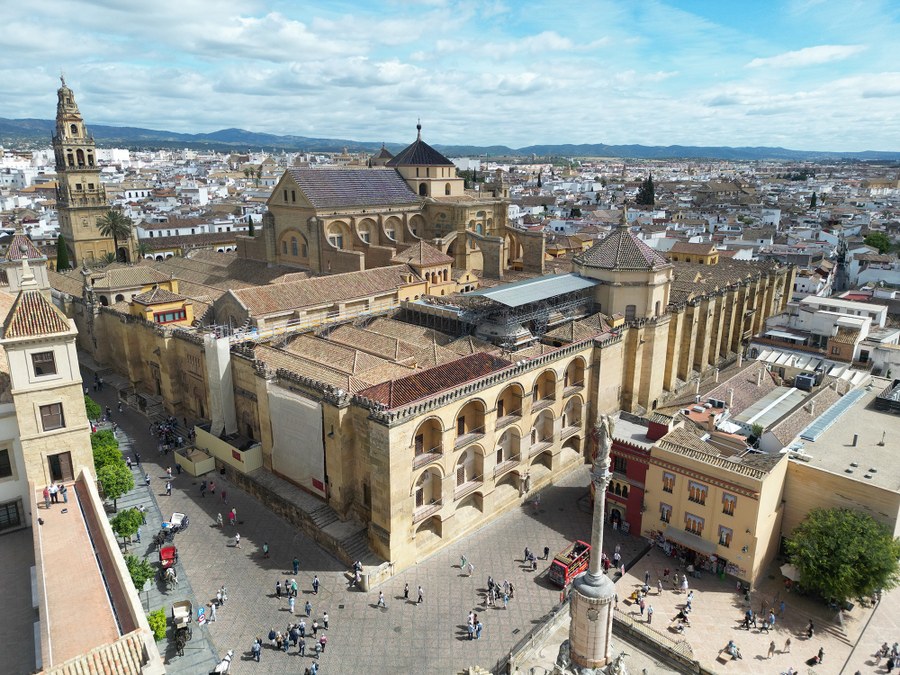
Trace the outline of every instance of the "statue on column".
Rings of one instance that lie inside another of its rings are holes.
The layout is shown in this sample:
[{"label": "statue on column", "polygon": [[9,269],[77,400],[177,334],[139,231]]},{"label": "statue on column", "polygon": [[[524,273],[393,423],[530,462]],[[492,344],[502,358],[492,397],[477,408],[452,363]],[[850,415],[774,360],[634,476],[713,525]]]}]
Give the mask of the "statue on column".
[{"label": "statue on column", "polygon": [[595,446],[593,467],[592,468],[592,477],[596,480],[602,470],[602,464],[608,465],[613,439],[614,421],[611,415],[601,415],[595,424],[592,431],[592,435]]}]

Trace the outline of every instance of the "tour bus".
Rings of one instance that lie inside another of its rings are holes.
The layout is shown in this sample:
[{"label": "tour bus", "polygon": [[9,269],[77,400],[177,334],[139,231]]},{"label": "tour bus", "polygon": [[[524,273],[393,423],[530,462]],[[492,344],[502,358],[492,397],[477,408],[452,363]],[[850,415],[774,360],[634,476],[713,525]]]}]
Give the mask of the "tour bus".
[{"label": "tour bus", "polygon": [[590,558],[590,545],[584,541],[578,540],[556,555],[549,568],[548,577],[552,582],[561,587],[565,587],[579,574],[587,570]]}]

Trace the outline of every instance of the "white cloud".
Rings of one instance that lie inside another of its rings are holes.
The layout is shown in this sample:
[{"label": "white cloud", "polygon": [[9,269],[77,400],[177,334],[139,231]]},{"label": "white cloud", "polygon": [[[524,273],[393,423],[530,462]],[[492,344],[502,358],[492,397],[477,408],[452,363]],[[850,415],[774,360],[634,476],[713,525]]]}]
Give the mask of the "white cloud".
[{"label": "white cloud", "polygon": [[862,45],[820,45],[787,52],[770,57],[755,58],[747,64],[747,68],[792,68],[818,65],[843,60],[860,53],[867,48]]}]

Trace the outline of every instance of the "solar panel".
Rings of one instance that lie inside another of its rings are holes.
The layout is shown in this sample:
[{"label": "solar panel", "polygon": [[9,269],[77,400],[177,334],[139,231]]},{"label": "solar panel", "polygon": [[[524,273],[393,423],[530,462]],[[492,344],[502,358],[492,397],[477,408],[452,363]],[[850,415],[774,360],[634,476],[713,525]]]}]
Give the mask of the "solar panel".
[{"label": "solar panel", "polygon": [[836,403],[804,429],[799,436],[806,441],[815,441],[819,437],[831,426],[836,422],[838,418],[867,393],[863,390],[855,390],[846,394]]}]

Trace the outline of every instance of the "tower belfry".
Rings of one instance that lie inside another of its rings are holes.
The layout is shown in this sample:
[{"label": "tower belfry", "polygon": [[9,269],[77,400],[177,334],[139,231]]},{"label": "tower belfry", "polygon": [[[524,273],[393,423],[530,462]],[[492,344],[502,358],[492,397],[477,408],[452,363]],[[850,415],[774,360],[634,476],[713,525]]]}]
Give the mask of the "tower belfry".
[{"label": "tower belfry", "polygon": [[[58,90],[56,128],[52,139],[58,180],[57,197],[60,231],[71,253],[73,264],[91,263],[101,259],[108,253],[115,253],[113,241],[101,235],[97,227],[97,221],[109,208],[105,189],[100,179],[100,168],[97,164],[95,142],[87,130],[72,91],[60,76],[61,86]],[[130,242],[124,242],[126,260],[130,258]]]}]

